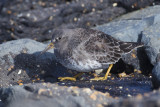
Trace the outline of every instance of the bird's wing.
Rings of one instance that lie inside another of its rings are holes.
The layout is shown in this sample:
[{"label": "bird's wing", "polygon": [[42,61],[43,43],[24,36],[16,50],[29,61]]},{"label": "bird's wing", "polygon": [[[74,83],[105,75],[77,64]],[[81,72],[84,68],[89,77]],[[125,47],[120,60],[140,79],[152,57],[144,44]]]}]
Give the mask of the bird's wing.
[{"label": "bird's wing", "polygon": [[84,43],[86,52],[91,53],[96,60],[102,63],[109,63],[107,64],[115,63],[120,59],[122,54],[123,54],[123,50],[120,49],[120,41],[117,40],[112,37],[111,36],[104,33],[103,32],[95,31],[96,32],[92,33],[89,40]]}]

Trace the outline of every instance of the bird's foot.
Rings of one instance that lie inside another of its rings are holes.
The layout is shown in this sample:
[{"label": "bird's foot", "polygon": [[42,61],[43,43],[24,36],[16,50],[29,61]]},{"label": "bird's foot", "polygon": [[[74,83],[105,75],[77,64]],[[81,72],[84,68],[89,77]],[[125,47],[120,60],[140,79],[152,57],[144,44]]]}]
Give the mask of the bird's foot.
[{"label": "bird's foot", "polygon": [[79,73],[74,76],[72,77],[59,77],[58,79],[61,81],[69,80],[72,81],[76,81],[76,78],[80,77],[83,73]]},{"label": "bird's foot", "polygon": [[61,81],[69,80],[72,81],[76,81],[76,78],[74,77],[59,77],[58,79]]},{"label": "bird's foot", "polygon": [[110,71],[113,66],[113,64],[110,64],[108,69],[104,77],[96,77],[92,79],[89,80],[93,81],[102,81],[107,80],[108,75]]},{"label": "bird's foot", "polygon": [[103,81],[108,79],[104,77],[96,77],[92,79],[89,80],[94,81]]}]

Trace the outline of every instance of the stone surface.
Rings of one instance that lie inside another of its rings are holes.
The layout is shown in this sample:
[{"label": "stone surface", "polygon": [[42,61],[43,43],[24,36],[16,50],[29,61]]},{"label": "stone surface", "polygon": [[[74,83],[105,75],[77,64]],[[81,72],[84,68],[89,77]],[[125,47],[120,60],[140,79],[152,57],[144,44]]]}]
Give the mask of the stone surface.
[{"label": "stone surface", "polygon": [[[12,41],[4,43],[0,45],[0,83],[1,87],[5,87],[16,84],[27,83],[34,82],[48,81],[52,82],[57,81],[56,77],[53,77],[52,74],[57,74],[57,75],[62,73],[62,77],[65,69],[66,72],[66,69],[59,64],[58,64],[54,61],[54,57],[53,50],[51,50],[48,52],[42,55],[40,55],[40,52],[47,47],[47,45],[37,42],[33,40],[27,39],[20,39],[18,40]],[[53,78],[50,80],[51,76]],[[61,67],[56,67],[59,66]],[[60,71],[62,72],[57,72]]]},{"label": "stone surface", "polygon": [[[70,106],[109,106],[113,107],[120,106],[159,106],[159,91],[152,91],[151,79],[148,75],[151,71],[153,76],[152,80],[154,88],[159,87],[159,72],[160,64],[156,60],[157,55],[159,52],[159,39],[158,32],[159,26],[160,6],[154,6],[131,13],[121,17],[109,23],[95,28],[105,32],[106,33],[112,35],[118,39],[125,41],[144,42],[146,47],[137,50],[125,56],[116,64],[115,64],[111,74],[106,81],[89,81],[89,79],[97,75],[91,74],[85,74],[75,82],[68,81],[58,82],[57,77],[62,76],[71,76],[77,72],[68,70],[55,61],[53,49],[39,57],[40,52],[48,45],[27,39],[21,39],[0,44],[0,92],[0,106],[17,107],[25,107],[32,106],[36,107],[47,106]],[[108,7],[108,1],[105,0],[106,4],[100,3],[97,8],[92,5],[93,1],[88,1],[86,5],[82,4],[85,2],[79,2],[71,0],[68,4],[64,1],[59,2],[55,0],[56,5],[51,3],[45,2],[34,3],[32,2],[23,2],[23,8],[16,8],[20,2],[15,1],[14,4],[8,4],[9,8],[4,7],[2,11],[3,17],[0,16],[1,25],[0,29],[1,43],[4,42],[4,38],[8,36],[7,40],[17,39],[27,37],[31,34],[31,38],[35,38],[40,41],[48,40],[51,37],[47,36],[53,33],[53,26],[59,26],[59,28],[68,27],[73,27],[72,23],[78,26],[87,27],[92,27],[98,24],[106,23],[112,18],[124,13],[125,9],[111,5]],[[146,76],[140,73],[132,73],[134,68],[141,69],[146,72]],[[127,77],[117,77],[119,72],[124,72],[122,71],[131,72],[125,76]],[[83,10],[77,6],[88,8],[85,14],[79,17]],[[104,76],[104,72],[99,74],[99,76]],[[57,16],[52,17],[52,14],[58,14]],[[130,99],[124,99],[122,98],[133,97]],[[111,97],[120,98],[115,100]],[[109,14],[112,17],[106,18]],[[59,10],[63,13],[59,15]],[[152,70],[152,65],[154,65],[154,69]],[[123,0],[117,0],[119,6],[119,1]],[[71,10],[68,6],[72,6]],[[100,17],[103,13],[104,17]],[[11,20],[9,16],[13,16]],[[77,87],[71,87],[69,86],[79,86]],[[45,30],[44,26],[48,27]],[[100,10],[102,6],[103,10]],[[57,11],[51,11],[55,9]],[[56,18],[60,16],[62,18]],[[46,20],[52,20],[47,22]],[[147,53],[148,57],[145,57]],[[35,83],[33,84],[27,84],[29,83]],[[44,35],[42,38],[41,35]],[[45,83],[50,82],[52,83]],[[23,86],[16,86],[21,85]]]},{"label": "stone surface", "polygon": [[155,65],[152,71],[152,81],[153,87],[157,89],[158,88],[160,87],[160,62],[159,62],[156,64]]},{"label": "stone surface", "polygon": [[160,54],[159,52],[156,58],[156,64],[155,64],[153,69],[152,72],[152,81],[153,87],[157,89],[158,88],[160,87]]},{"label": "stone surface", "polygon": [[0,14],[2,10],[6,0],[0,0]]},{"label": "stone surface", "polygon": [[147,22],[147,20],[134,20],[130,19],[132,20],[125,20],[115,21],[99,26],[98,25],[95,29],[99,30],[110,35],[111,35],[116,38],[123,41],[133,42],[137,42],[139,37],[139,36],[143,30],[149,26]]},{"label": "stone surface", "polygon": [[[150,60],[153,65],[157,64],[156,63],[156,58],[158,54],[159,52],[160,54],[160,30],[157,29],[160,29],[160,23],[157,23],[149,27],[143,31],[142,40],[143,43],[145,44],[146,48],[145,47],[146,52],[149,57]],[[159,16],[159,20],[160,22],[160,18]]]},{"label": "stone surface", "polygon": [[150,93],[145,93],[144,95],[140,95],[140,94],[132,98],[126,99],[124,99],[118,102],[119,103],[112,104],[106,107],[159,107],[160,105],[159,101],[160,103],[160,91],[158,90],[159,91],[154,91]]},{"label": "stone surface", "polygon": [[108,93],[104,93],[89,89],[89,88],[68,87],[56,86],[58,85],[47,83],[40,83],[38,84],[27,84],[23,86],[13,86],[8,88],[4,88],[0,90],[0,97],[3,102],[5,106],[10,107],[53,107],[77,107],[95,107],[99,105],[101,105],[105,106],[112,103],[117,101],[117,100],[110,97]]},{"label": "stone surface", "polygon": [[96,27],[95,29],[97,29],[111,35],[116,38],[120,40],[127,41],[136,42],[141,38],[142,32],[143,31],[147,28],[154,25],[155,24],[160,22],[160,6],[153,6],[145,9],[140,10],[130,13],[129,13],[118,18],[109,23],[102,25]]},{"label": "stone surface", "polygon": [[146,7],[146,6],[153,5],[152,3],[156,2],[153,0],[134,0],[130,1],[122,0],[111,0],[114,2],[119,3],[117,4],[125,8],[126,9],[131,10],[129,11],[134,10]]},{"label": "stone surface", "polygon": [[160,5],[154,5],[156,6],[151,6],[143,9],[128,13],[128,14],[123,15],[118,18],[114,19],[116,20],[131,19],[136,20],[140,20],[145,18],[149,18],[150,16],[151,20],[150,22],[154,23],[152,22],[156,23],[159,22],[160,9]]},{"label": "stone surface", "polygon": [[[111,77],[110,75],[106,81],[88,81],[88,79],[82,79],[75,82],[74,81],[70,81],[58,82],[58,85],[63,86],[77,86],[81,88],[89,88],[97,90],[104,93],[107,92],[113,97],[117,97],[119,98],[124,97],[122,98],[132,97],[136,95],[141,93],[142,94],[147,93],[152,91],[152,88],[151,79],[144,75],[135,73],[131,73],[130,75],[127,75],[123,77],[118,77],[112,74]],[[86,73],[85,76],[89,77]],[[101,75],[99,76],[103,76],[106,74]],[[114,72],[115,74],[117,73],[115,72]]]},{"label": "stone surface", "polygon": [[[16,40],[8,42],[1,44],[0,45],[1,46],[0,49],[0,56],[2,57],[10,53],[15,54],[25,53],[26,50],[26,53],[31,54],[38,52],[40,52],[45,48],[46,48],[47,45],[46,45],[42,43],[34,41],[36,40],[26,39],[18,39],[20,40]],[[48,52],[53,53],[53,50],[49,50]],[[49,57],[51,56],[47,56],[45,57]],[[24,52],[23,50],[24,48]]]},{"label": "stone surface", "polygon": [[31,0],[27,1],[19,2],[19,0],[15,0],[13,1],[8,1],[4,7],[2,12],[0,16],[0,43],[11,40],[22,38],[26,38],[26,37],[37,40],[38,41],[45,41],[51,39],[51,36],[56,28],[70,28],[81,27],[88,28],[108,22],[112,19],[126,12],[127,11],[123,8],[119,7],[113,7],[111,3],[107,0],[101,0],[103,1],[95,0],[84,0],[76,1],[78,0],[62,1],[56,0],[52,1],[48,0],[41,0],[43,1],[37,0],[33,1]]}]

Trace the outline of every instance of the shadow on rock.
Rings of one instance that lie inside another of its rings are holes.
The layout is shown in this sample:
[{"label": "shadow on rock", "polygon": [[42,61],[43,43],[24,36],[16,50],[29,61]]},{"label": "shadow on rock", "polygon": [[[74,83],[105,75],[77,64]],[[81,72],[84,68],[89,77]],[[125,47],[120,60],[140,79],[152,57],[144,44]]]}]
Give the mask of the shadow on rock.
[{"label": "shadow on rock", "polygon": [[[37,53],[31,54],[22,53],[18,55],[14,58],[14,69],[7,74],[9,75],[14,71],[20,70],[18,72],[21,70],[21,76],[24,72],[24,75],[28,75],[27,76],[23,76],[26,78],[21,77],[23,78],[23,81],[30,82],[29,80],[31,80],[33,81],[31,82],[43,82],[41,81],[50,82],[57,82],[57,77],[67,75],[67,69],[60,64],[55,61],[53,57],[53,54],[51,53],[46,52],[45,54],[41,55],[40,56],[40,52],[35,52]],[[28,80],[28,77],[30,79]]]},{"label": "shadow on rock", "polygon": [[145,47],[143,47],[138,49],[137,50],[137,56],[139,60],[140,69],[144,75],[148,75],[150,72],[151,74],[151,72],[153,68],[153,66],[150,61],[145,51]]}]

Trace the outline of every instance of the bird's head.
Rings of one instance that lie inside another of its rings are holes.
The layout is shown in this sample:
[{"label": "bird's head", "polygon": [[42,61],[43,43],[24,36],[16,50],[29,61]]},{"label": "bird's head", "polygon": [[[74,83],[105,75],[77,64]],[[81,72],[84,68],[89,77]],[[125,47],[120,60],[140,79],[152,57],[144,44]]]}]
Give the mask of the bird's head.
[{"label": "bird's head", "polygon": [[51,43],[40,53],[42,54],[51,49],[54,49],[61,41],[62,40],[64,39],[65,35],[63,34],[63,30],[55,30],[51,40]]}]

